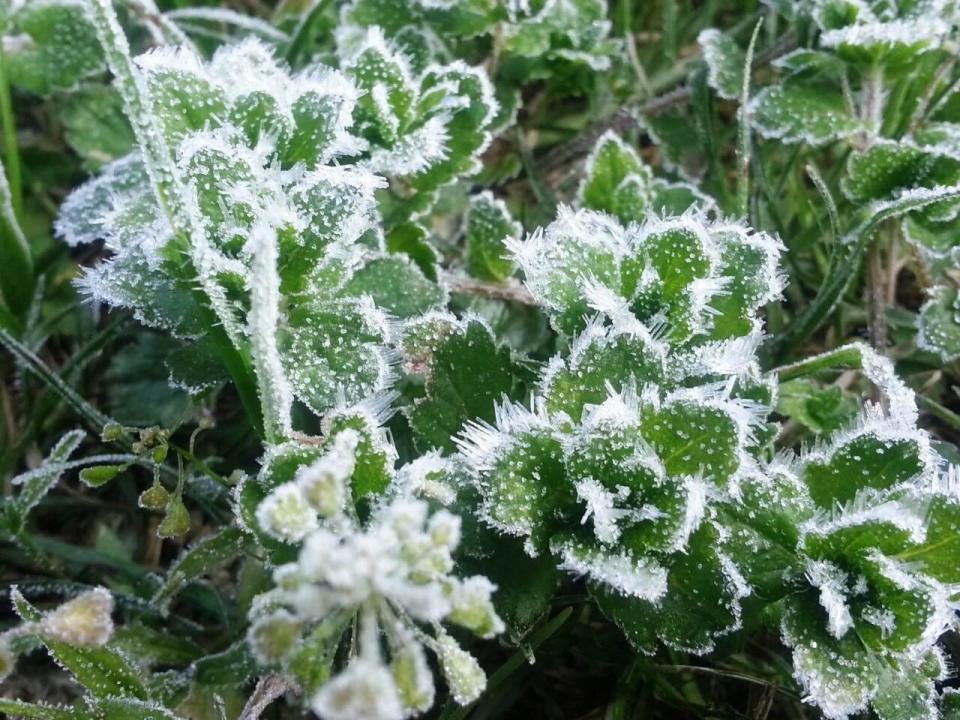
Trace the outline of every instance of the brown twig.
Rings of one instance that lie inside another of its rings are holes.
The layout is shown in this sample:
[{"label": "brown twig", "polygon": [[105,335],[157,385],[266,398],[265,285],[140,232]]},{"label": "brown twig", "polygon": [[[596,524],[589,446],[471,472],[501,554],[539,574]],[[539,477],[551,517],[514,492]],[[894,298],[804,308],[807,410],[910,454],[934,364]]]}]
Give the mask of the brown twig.
[{"label": "brown twig", "polygon": [[515,302],[526,305],[535,306],[539,304],[527,288],[518,281],[512,278],[500,283],[487,282],[464,276],[448,273],[443,274],[443,279],[452,292]]},{"label": "brown twig", "polygon": [[[691,86],[683,85],[637,106],[623,108],[608,118],[592,125],[586,131],[569,142],[555,148],[546,154],[541,164],[543,171],[548,173],[564,165],[572,163],[588,154],[593,148],[599,137],[609,130],[622,134],[628,131],[642,128],[641,117],[655,117],[690,101],[692,97]],[[796,37],[788,34],[775,45],[756,55],[754,69],[768,65],[774,60],[794,50],[798,45]]]},{"label": "brown twig", "polygon": [[260,678],[254,691],[237,720],[258,720],[265,709],[276,700],[289,691],[299,692],[299,687],[287,679],[279,675],[267,675]]}]

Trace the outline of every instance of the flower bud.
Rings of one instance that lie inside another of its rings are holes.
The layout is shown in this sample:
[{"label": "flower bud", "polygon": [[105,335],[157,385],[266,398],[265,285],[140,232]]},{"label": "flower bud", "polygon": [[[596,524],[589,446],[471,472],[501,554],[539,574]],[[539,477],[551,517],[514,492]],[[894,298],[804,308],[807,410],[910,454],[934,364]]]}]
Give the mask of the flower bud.
[{"label": "flower bud", "polygon": [[486,687],[486,675],[475,658],[470,654],[461,648],[454,638],[442,631],[438,638],[438,651],[442,670],[449,686],[450,692],[456,702],[461,705],[465,705],[474,701],[482,694]]},{"label": "flower bud", "polygon": [[300,639],[301,624],[291,613],[284,611],[280,611],[254,621],[247,635],[248,642],[255,656],[261,664],[268,664],[278,662],[288,656]]},{"label": "flower bud", "polygon": [[46,615],[40,623],[41,630],[46,636],[71,645],[85,647],[95,647],[104,645],[111,637],[113,630],[113,623],[111,617],[114,603],[112,595],[105,588],[99,587],[82,594],[60,606]]},{"label": "flower bud", "polygon": [[449,616],[450,621],[470,630],[480,637],[489,638],[504,631],[504,624],[496,612],[491,597],[496,587],[485,576],[474,576],[455,584],[450,600],[453,610]]},{"label": "flower bud", "polygon": [[296,483],[290,481],[274,489],[257,508],[256,517],[261,528],[270,535],[285,542],[295,543],[300,541],[319,526],[316,511],[309,503]]},{"label": "flower bud", "polygon": [[325,720],[401,720],[405,715],[393,677],[388,669],[379,661],[360,657],[352,662],[344,671],[327,682],[314,697],[311,706],[314,712]]},{"label": "flower bud", "polygon": [[101,433],[101,438],[103,442],[113,442],[119,440],[123,434],[123,428],[120,424],[113,422],[109,422],[103,426]]},{"label": "flower bud", "polygon": [[401,701],[406,711],[411,712],[422,712],[427,710],[433,705],[435,690],[432,673],[428,665],[422,645],[417,642],[410,640],[394,653],[391,663],[391,669]]}]

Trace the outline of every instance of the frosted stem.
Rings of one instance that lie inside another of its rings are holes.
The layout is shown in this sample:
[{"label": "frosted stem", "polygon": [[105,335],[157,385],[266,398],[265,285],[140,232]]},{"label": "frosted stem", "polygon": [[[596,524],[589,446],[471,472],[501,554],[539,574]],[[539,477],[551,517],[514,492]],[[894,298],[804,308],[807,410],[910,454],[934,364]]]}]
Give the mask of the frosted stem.
[{"label": "frosted stem", "polygon": [[266,441],[275,444],[290,436],[292,430],[291,423],[292,391],[284,373],[276,337],[280,316],[279,309],[281,297],[277,263],[278,254],[275,230],[261,222],[252,232],[249,242],[252,258],[250,278],[251,307],[248,318],[251,349],[261,402]]}]

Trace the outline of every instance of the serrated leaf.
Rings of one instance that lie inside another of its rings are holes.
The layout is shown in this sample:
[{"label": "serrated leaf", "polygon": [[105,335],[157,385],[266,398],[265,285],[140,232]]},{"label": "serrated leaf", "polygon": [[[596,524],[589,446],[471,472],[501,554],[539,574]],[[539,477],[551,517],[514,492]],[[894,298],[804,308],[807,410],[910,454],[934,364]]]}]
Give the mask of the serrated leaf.
[{"label": "serrated leaf", "polygon": [[718,638],[736,629],[740,621],[740,600],[748,591],[731,562],[717,552],[717,532],[706,522],[691,539],[688,551],[670,556],[667,567],[669,591],[656,603],[625,596],[606,586],[594,586],[592,590],[601,608],[624,632],[629,641],[642,652],[653,653],[658,639],[674,649],[701,654],[711,651]]},{"label": "serrated leaf", "polygon": [[779,384],[777,412],[795,420],[817,434],[824,435],[838,430],[852,421],[856,413],[856,407],[852,400],[845,397],[840,388],[819,388],[812,384],[799,380]]},{"label": "serrated leaf", "polygon": [[827,457],[810,461],[805,467],[803,477],[813,499],[819,506],[827,509],[847,503],[863,488],[886,489],[911,480],[924,469],[923,450],[915,438],[899,439],[879,436],[873,433],[864,433],[830,450]]},{"label": "serrated leaf", "polygon": [[697,40],[708,69],[708,82],[721,98],[733,101],[740,98],[746,62],[745,54],[732,38],[713,28],[701,31]]},{"label": "serrated leaf", "polygon": [[389,368],[383,348],[387,331],[384,317],[373,308],[371,304],[347,299],[330,301],[319,298],[290,310],[287,327],[281,330],[278,340],[285,369],[297,397],[319,416],[342,398],[349,402],[357,401],[383,388],[389,375]]},{"label": "serrated leaf", "polygon": [[917,343],[919,348],[938,353],[945,362],[960,357],[960,303],[957,289],[945,287],[936,287],[933,292],[933,297],[922,306],[918,319],[918,332]]},{"label": "serrated leaf", "polygon": [[82,3],[69,0],[49,0],[45,2],[25,3],[13,18],[15,28],[28,38],[17,44],[13,53],[6,50],[9,76],[12,83],[39,94],[46,95],[58,90],[69,90],[84,78],[101,71],[104,67],[103,54],[93,26]]},{"label": "serrated leaf", "polygon": [[[923,662],[915,666],[911,663],[904,662],[901,668],[888,670],[884,676],[877,693],[871,701],[871,705],[879,720],[936,720],[941,717],[936,704],[937,696],[935,682],[941,679],[943,672],[942,661],[935,651],[936,658],[924,658]],[[934,672],[929,671],[936,668]]]},{"label": "serrated leaf", "polygon": [[906,143],[879,140],[863,151],[852,153],[847,163],[847,173],[843,186],[846,195],[856,201],[865,201],[885,198],[901,188],[910,187],[920,184],[930,171],[934,158],[919,148]]},{"label": "serrated leaf", "polygon": [[470,275],[480,279],[498,281],[504,280],[513,274],[515,266],[509,256],[506,244],[509,239],[518,239],[522,231],[521,225],[514,221],[504,202],[496,199],[490,192],[471,197],[466,223],[466,258],[467,270]]},{"label": "serrated leaf", "polygon": [[407,413],[418,447],[422,449],[438,448],[451,453],[456,449],[453,438],[468,421],[493,421],[495,402],[514,395],[519,370],[514,363],[508,348],[498,347],[488,328],[478,321],[470,321],[462,328],[446,337],[432,350],[425,370],[427,396],[417,402]]},{"label": "serrated leaf", "polygon": [[960,564],[956,559],[960,550],[960,503],[948,496],[935,496],[931,501],[926,520],[926,534],[923,542],[905,549],[896,556],[900,561],[920,563],[924,574],[944,583],[951,584],[960,582]]},{"label": "serrated leaf", "polygon": [[[587,162],[586,175],[579,189],[579,199],[582,206],[588,209],[604,211],[615,215],[624,222],[642,219],[644,211],[650,206],[650,185],[652,181],[652,173],[633,148],[612,132],[606,132],[597,142]],[[620,188],[629,179],[625,189]]]},{"label": "serrated leaf", "polygon": [[443,290],[435,283],[430,281],[411,260],[399,255],[392,255],[386,257],[374,259],[356,271],[344,288],[346,294],[359,297],[366,295],[372,298],[376,305],[397,318],[407,318],[424,313],[440,304],[443,299]]},{"label": "serrated leaf", "polygon": [[83,158],[85,167],[91,170],[97,170],[107,164],[126,156],[131,152],[134,141],[133,132],[123,112],[122,100],[116,91],[107,87],[95,85],[68,95],[58,115],[64,126],[64,138],[74,151]]},{"label": "serrated leaf", "polygon": [[819,84],[796,81],[765,88],[755,97],[750,106],[753,125],[764,137],[779,139],[787,143],[804,142],[813,145],[818,145],[841,138],[848,137],[862,130],[862,124],[850,111],[840,90],[833,85]]},{"label": "serrated leaf", "polygon": [[830,717],[842,717],[864,709],[867,703],[878,691],[879,676],[875,662],[852,632],[838,640],[826,631],[822,612],[816,600],[806,594],[789,599],[783,618],[782,631],[785,643],[793,650],[794,675],[807,695]]},{"label": "serrated leaf", "polygon": [[728,413],[721,409],[689,402],[675,402],[660,409],[644,408],[642,414],[642,429],[644,438],[656,449],[669,475],[701,475],[721,484],[733,473],[739,463],[737,452],[739,436],[736,423]]}]

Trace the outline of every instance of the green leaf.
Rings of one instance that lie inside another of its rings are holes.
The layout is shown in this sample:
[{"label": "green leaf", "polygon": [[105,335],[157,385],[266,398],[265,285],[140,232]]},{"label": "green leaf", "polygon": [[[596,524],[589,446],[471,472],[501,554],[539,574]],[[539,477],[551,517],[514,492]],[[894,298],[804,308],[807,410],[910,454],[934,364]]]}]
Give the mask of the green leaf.
[{"label": "green leaf", "polygon": [[135,337],[134,342],[128,344],[115,353],[106,376],[108,380],[106,405],[111,415],[122,424],[134,426],[148,426],[175,427],[182,423],[189,415],[191,403],[186,393],[170,385],[164,360],[177,345],[164,336],[149,332],[140,332]]},{"label": "green leaf", "polygon": [[763,89],[753,100],[750,107],[754,128],[765,137],[778,139],[787,143],[803,142],[814,146],[854,135],[862,130],[862,124],[851,112],[840,90],[834,85],[789,80],[785,83]]},{"label": "green leaf", "polygon": [[748,588],[728,558],[718,553],[718,531],[709,523],[704,523],[692,537],[686,553],[675,553],[667,560],[668,592],[656,603],[621,595],[606,586],[592,586],[592,591],[604,613],[621,628],[629,641],[642,652],[653,653],[658,639],[671,648],[701,654],[711,651],[719,638],[735,630],[740,624],[740,601],[748,593]]},{"label": "green leaf", "polygon": [[817,434],[824,435],[834,432],[850,423],[856,415],[856,406],[852,399],[846,397],[839,388],[820,388],[809,382],[798,380],[779,384],[777,412],[795,420]]},{"label": "green leaf", "polygon": [[289,310],[287,327],[280,331],[278,341],[285,370],[298,398],[318,415],[322,415],[342,397],[350,404],[382,389],[389,375],[389,366],[383,347],[388,331],[385,316],[374,308],[372,302],[343,299],[327,301],[319,296]]},{"label": "green leaf", "polygon": [[438,253],[430,243],[428,239],[428,232],[424,227],[414,222],[403,222],[390,229],[386,237],[386,248],[392,253],[407,255],[417,266],[426,278],[436,283],[438,279],[437,267],[439,259]]},{"label": "green leaf", "polygon": [[727,100],[738,100],[741,95],[744,71],[746,61],[744,52],[731,37],[712,28],[701,31],[697,40],[708,69],[708,83],[716,92],[718,96]]},{"label": "green leaf", "polygon": [[812,459],[805,465],[803,477],[813,500],[822,508],[829,509],[838,504],[843,505],[851,501],[862,488],[870,488],[881,490],[909,481],[924,469],[924,450],[916,438],[896,439],[870,432],[864,432],[836,447],[830,448],[822,454],[826,457]]},{"label": "green leaf", "polygon": [[739,445],[738,427],[731,415],[720,408],[698,403],[683,401],[671,403],[659,409],[647,406],[642,409],[642,430],[644,439],[653,446],[663,463],[668,475],[702,476],[722,485],[736,469],[739,463],[737,452]]},{"label": "green leaf", "polygon": [[867,651],[853,633],[847,633],[839,640],[827,632],[823,611],[814,597],[809,593],[788,598],[781,630],[785,642],[793,651],[794,674],[808,697],[829,717],[842,717],[863,709],[880,687],[878,665],[872,654]]},{"label": "green leaf", "polygon": [[937,495],[931,501],[926,520],[926,536],[922,543],[905,549],[896,556],[899,560],[920,563],[923,573],[943,583],[952,584],[960,582],[960,508],[960,504],[949,496]]},{"label": "green leaf", "polygon": [[514,221],[504,202],[495,198],[491,193],[485,192],[471,198],[466,223],[466,257],[467,271],[471,276],[485,280],[501,281],[513,275],[515,266],[506,247],[507,240],[519,238],[522,232],[522,226]]},{"label": "green leaf", "polygon": [[871,701],[871,705],[879,720],[937,720],[941,717],[936,704],[937,696],[935,682],[942,679],[945,674],[942,660],[937,651],[933,651],[916,666],[911,663],[903,662],[899,672],[891,668],[885,673],[877,693]]},{"label": "green leaf", "polygon": [[566,360],[551,367],[542,380],[543,393],[550,413],[564,412],[578,422],[586,405],[600,403],[608,397],[608,385],[618,393],[631,384],[639,388],[647,384],[669,384],[665,375],[664,358],[658,348],[641,336],[617,332],[611,329],[591,326],[573,342],[571,354]]},{"label": "green leaf", "polygon": [[435,283],[426,278],[413,261],[401,255],[392,255],[373,260],[356,271],[344,289],[347,294],[359,297],[366,295],[372,298],[377,306],[398,318],[407,318],[425,313],[443,302],[443,290]]},{"label": "green leaf", "polygon": [[929,162],[929,156],[918,148],[908,144],[880,139],[866,150],[852,153],[848,159],[843,189],[848,198],[857,201],[880,199],[889,195],[898,188],[914,185],[924,174]]},{"label": "green leaf", "polygon": [[960,357],[960,296],[955,288],[940,286],[933,289],[931,298],[922,307],[917,321],[918,325],[917,344],[919,348],[937,353],[946,363]]},{"label": "green leaf", "polygon": [[186,666],[201,657],[204,653],[202,648],[187,638],[152,628],[140,623],[128,623],[115,629],[110,644],[137,661],[148,666],[159,665]]},{"label": "green leaf", "polygon": [[[652,181],[652,173],[633,148],[627,144],[611,130],[600,137],[587,161],[585,177],[579,189],[579,200],[582,207],[614,214],[624,222],[642,219],[645,210],[650,207],[650,185]],[[618,192],[622,192],[625,197],[618,197]],[[625,182],[627,189],[620,191]]]},{"label": "green leaf", "polygon": [[116,91],[106,86],[94,85],[67,96],[58,116],[64,125],[64,138],[71,147],[84,161],[85,168],[92,171],[129,154],[134,143],[133,132],[123,112],[122,100]]},{"label": "green leaf", "polygon": [[79,446],[86,434],[81,430],[74,430],[66,433],[49,452],[42,465],[38,468],[13,478],[12,484],[22,486],[14,502],[5,504],[7,516],[6,521],[11,531],[15,534],[22,532],[24,525],[29,514],[60,480],[64,471],[64,465]]},{"label": "green leaf", "polygon": [[240,685],[256,674],[258,670],[256,662],[252,656],[245,640],[240,640],[225,650],[202,658],[194,663],[194,680],[201,685]]},{"label": "green leaf", "polygon": [[250,538],[240,528],[227,527],[193,545],[172,565],[163,584],[155,593],[151,601],[161,606],[166,606],[172,597],[184,588],[187,583],[217,568],[230,562],[243,553],[247,547]]},{"label": "green leaf", "polygon": [[29,718],[39,720],[80,720],[80,715],[74,709],[44,704],[34,704],[0,697],[0,713],[5,713],[8,717]]},{"label": "green leaf", "polygon": [[80,80],[104,69],[104,57],[93,26],[88,17],[84,5],[66,0],[53,0],[49,2],[26,2],[13,17],[14,28],[28,38],[17,44],[12,52],[7,49],[7,67],[10,79],[13,84],[42,95],[48,95],[57,90],[71,90]]},{"label": "green leaf", "polygon": [[504,397],[515,396],[516,378],[519,373],[508,348],[498,347],[490,330],[479,321],[471,320],[442,339],[432,349],[425,365],[426,397],[417,401],[407,414],[418,447],[425,451],[430,448],[438,448],[447,452],[455,451],[454,437],[469,420],[493,422],[495,405]]},{"label": "green leaf", "polygon": [[96,717],[105,720],[180,720],[180,716],[158,704],[122,698],[110,698],[99,700],[96,704]]}]

